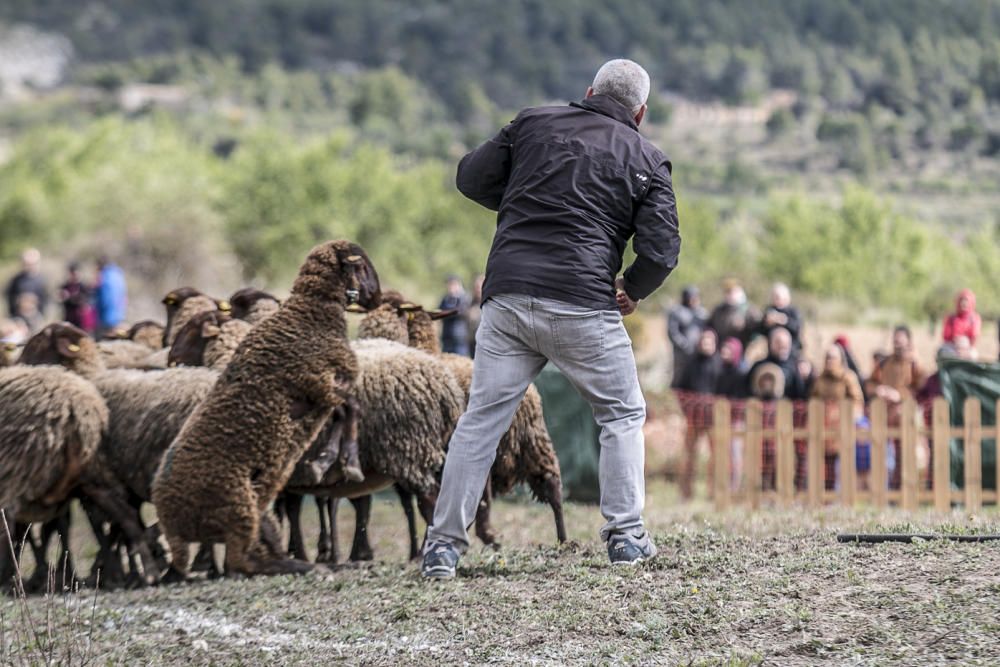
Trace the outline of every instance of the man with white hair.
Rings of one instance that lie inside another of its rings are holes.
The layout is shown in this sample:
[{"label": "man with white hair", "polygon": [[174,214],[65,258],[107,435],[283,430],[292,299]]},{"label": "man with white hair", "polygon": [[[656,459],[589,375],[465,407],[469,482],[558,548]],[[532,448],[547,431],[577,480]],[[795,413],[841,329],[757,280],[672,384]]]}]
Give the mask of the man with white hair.
[{"label": "man with white hair", "polygon": [[796,355],[801,348],[801,319],[798,309],[792,304],[790,290],[784,283],[778,282],[772,286],[771,295],[771,302],[764,311],[760,327],[760,333],[769,338],[772,331],[778,327],[786,329],[791,336],[793,350]]},{"label": "man with white hair", "polygon": [[[590,403],[600,430],[601,511],[606,521],[600,532],[612,563],[635,563],[655,556],[656,550],[643,525],[644,459],[642,428],[646,412],[630,343],[621,319],[658,288],[676,265],[680,241],[669,159],[638,133],[650,87],[648,73],[632,60],[612,60],[600,68],[584,100],[567,105],[525,109],[493,138],[464,157],[458,167],[457,186],[464,195],[497,213],[497,229],[487,263],[470,401],[450,441],[439,497],[427,538],[422,571],[425,577],[454,577],[459,556],[469,546],[467,528],[473,520],[500,440],[527,388],[548,361],[554,363]],[[620,275],[624,251],[630,237],[637,259]]]}]

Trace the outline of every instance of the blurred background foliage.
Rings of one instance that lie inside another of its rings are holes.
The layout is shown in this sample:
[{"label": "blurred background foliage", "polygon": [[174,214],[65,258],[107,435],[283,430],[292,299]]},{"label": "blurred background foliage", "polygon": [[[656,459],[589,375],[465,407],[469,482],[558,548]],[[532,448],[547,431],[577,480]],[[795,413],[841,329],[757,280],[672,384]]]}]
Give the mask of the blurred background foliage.
[{"label": "blurred background foliage", "polygon": [[466,149],[487,138],[522,106],[579,98],[597,67],[609,57],[630,56],[647,65],[655,83],[646,133],[673,156],[685,246],[672,293],[683,283],[717,284],[725,276],[739,276],[758,299],[777,278],[818,302],[840,302],[933,318],[950,307],[951,295],[961,285],[976,289],[986,312],[999,311],[998,259],[1000,119],[1000,1],[983,0],[889,2],[849,0],[710,0],[612,4],[588,0],[486,2],[321,0],[103,1],[4,0],[3,21],[63,36],[72,47],[59,85],[0,90],[0,266],[12,271],[19,250],[33,244],[60,261],[112,251],[136,278],[132,290],[151,299],[182,282],[223,293],[248,282],[282,291],[310,245],[335,235],[356,238],[374,257],[384,280],[430,300],[452,271],[469,280],[482,269],[494,227],[493,215],[462,199],[453,187],[454,164]]}]

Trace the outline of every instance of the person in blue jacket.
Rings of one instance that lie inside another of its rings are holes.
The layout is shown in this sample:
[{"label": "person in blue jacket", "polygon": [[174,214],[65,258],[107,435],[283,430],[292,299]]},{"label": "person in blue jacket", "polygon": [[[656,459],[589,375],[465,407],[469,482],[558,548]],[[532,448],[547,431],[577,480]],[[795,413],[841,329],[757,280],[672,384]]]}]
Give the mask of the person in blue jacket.
[{"label": "person in blue jacket", "polygon": [[98,327],[97,331],[99,337],[114,329],[125,320],[127,304],[127,288],[124,273],[121,268],[108,258],[102,255],[97,261],[98,277],[94,294],[95,308],[97,312]]}]

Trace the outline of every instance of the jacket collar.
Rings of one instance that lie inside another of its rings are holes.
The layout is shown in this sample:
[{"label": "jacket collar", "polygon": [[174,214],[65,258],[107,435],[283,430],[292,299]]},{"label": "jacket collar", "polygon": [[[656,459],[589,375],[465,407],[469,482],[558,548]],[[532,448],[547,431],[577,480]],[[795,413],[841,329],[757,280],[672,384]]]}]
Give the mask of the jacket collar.
[{"label": "jacket collar", "polygon": [[569,105],[579,108],[604,115],[625,124],[634,130],[639,130],[629,109],[615,99],[603,94],[596,94],[577,102],[573,102]]}]

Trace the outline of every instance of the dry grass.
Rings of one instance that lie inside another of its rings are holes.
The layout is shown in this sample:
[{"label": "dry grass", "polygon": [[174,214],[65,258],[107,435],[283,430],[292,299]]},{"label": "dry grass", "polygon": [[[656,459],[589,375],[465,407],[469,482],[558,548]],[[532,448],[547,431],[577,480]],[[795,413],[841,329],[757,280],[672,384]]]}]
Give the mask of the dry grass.
[{"label": "dry grass", "polygon": [[[325,574],[200,583],[139,591],[98,594],[90,626],[94,654],[109,662],[135,664],[453,664],[457,663],[552,664],[946,664],[995,664],[1000,658],[1000,548],[995,544],[918,543],[859,546],[835,543],[838,530],[1000,530],[999,515],[934,517],[927,514],[768,510],[752,515],[737,511],[719,515],[702,505],[680,506],[671,487],[656,481],[649,488],[648,520],[662,553],[656,561],[633,569],[611,569],[595,534],[601,519],[594,506],[568,506],[569,545],[556,548],[550,515],[546,507],[514,501],[498,503],[495,516],[506,546],[499,553],[476,548],[461,561],[459,578],[449,582],[425,582],[405,559],[404,523],[394,499],[377,500],[372,525],[378,562]],[[20,602],[0,602],[8,626],[23,611]],[[348,537],[351,512],[342,510],[341,537]],[[24,608],[37,614],[45,599],[31,599]]]}]

